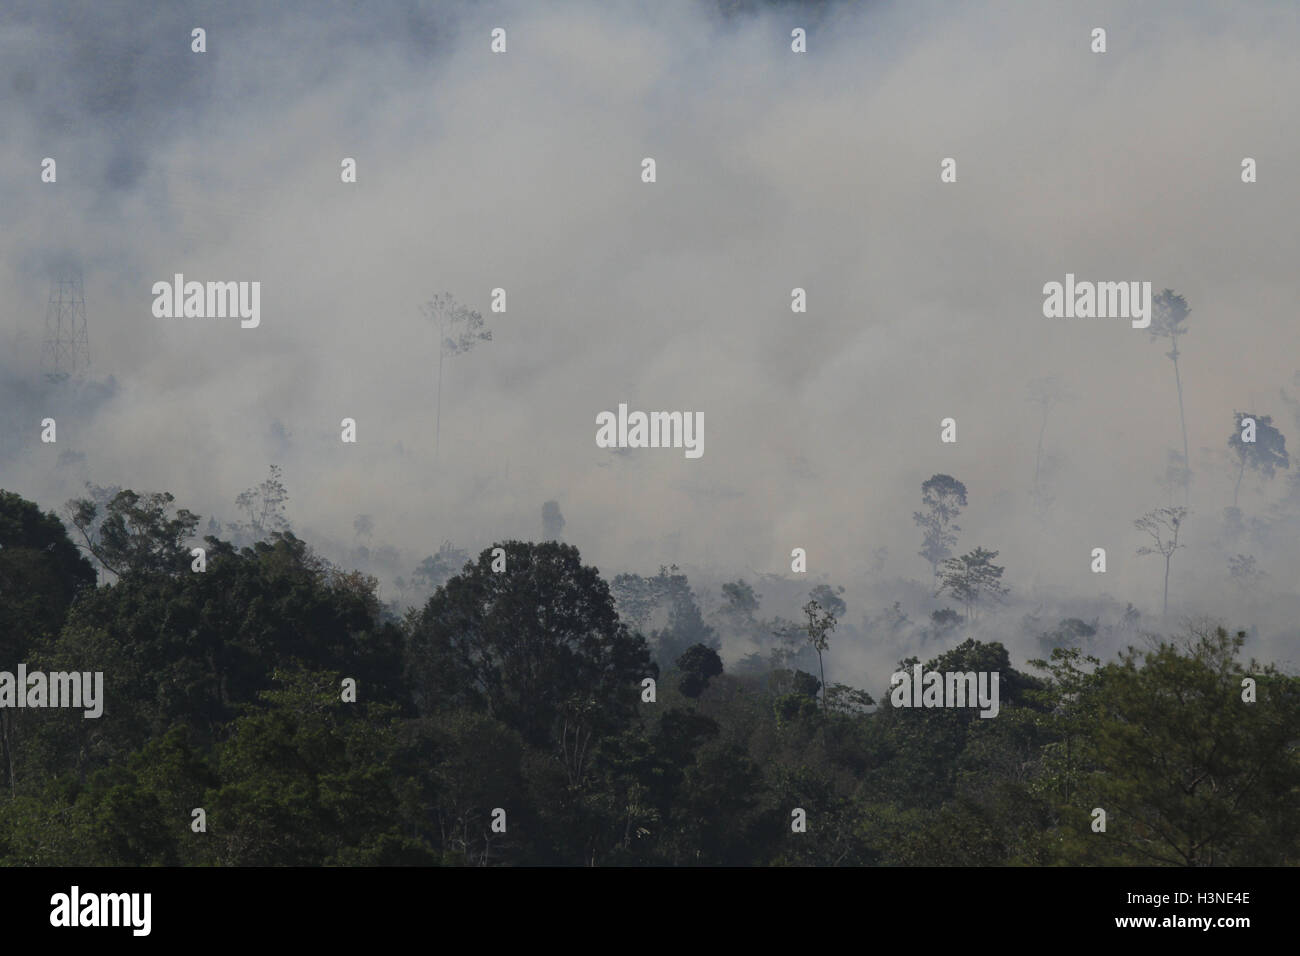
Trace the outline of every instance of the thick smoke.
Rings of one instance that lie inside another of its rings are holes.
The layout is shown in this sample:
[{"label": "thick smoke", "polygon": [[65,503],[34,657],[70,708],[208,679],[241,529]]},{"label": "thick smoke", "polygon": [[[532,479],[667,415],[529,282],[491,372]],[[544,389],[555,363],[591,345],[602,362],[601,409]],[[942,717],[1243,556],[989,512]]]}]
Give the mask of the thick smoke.
[{"label": "thick smoke", "polygon": [[[293,527],[338,562],[385,548],[384,592],[445,540],[473,551],[503,537],[541,538],[543,501],[558,502],[567,539],[607,575],[679,563],[707,605],[725,581],[769,575],[765,611],[791,617],[815,582],[845,585],[848,609],[832,646],[833,679],[869,682],[920,641],[919,630],[880,624],[895,599],[918,626],[936,609],[912,514],[932,473],[954,474],[970,489],[957,550],[998,549],[1012,601],[980,629],[1024,656],[1041,653],[1028,614],[1050,631],[1061,617],[1098,618],[1114,644],[1132,636],[1118,624],[1129,601],[1159,628],[1161,559],[1139,556],[1135,517],[1172,499],[1159,482],[1181,438],[1169,345],[1117,319],[1044,319],[1042,285],[1071,273],[1092,280],[1147,280],[1185,295],[1192,311],[1180,361],[1193,478],[1185,550],[1175,555],[1170,617],[1212,613],[1254,631],[1261,656],[1285,660],[1297,617],[1295,520],[1271,511],[1300,461],[1268,482],[1247,474],[1240,501],[1245,518],[1268,523],[1234,536],[1222,519],[1236,476],[1226,447],[1236,410],[1269,414],[1289,438],[1300,424],[1279,390],[1295,397],[1296,126],[1280,121],[1300,80],[1295,12],[1286,6],[977,3],[780,5],[726,15],[709,3],[435,4],[220,3],[179,8],[91,2],[18,4],[0,28],[0,158],[3,440],[0,484],[55,509],[86,482],[174,492],[183,507],[232,522],[235,496],[282,465]],[[49,279],[68,256],[84,267],[93,384],[55,390],[37,372]],[[596,448],[595,416],[618,406],[702,412],[706,454]],[[262,282],[262,322],[154,318],[150,286],[179,272],[190,279]],[[439,338],[418,307],[444,290],[482,313],[494,338],[442,365],[441,449],[434,450]],[[1051,505],[1036,512],[1031,495],[1041,417],[1027,384],[1051,375],[1070,393],[1042,428]],[[1250,552],[1269,576],[1250,589],[1228,578],[1227,555]],[[791,548],[808,549],[809,580],[790,575]],[[489,53],[489,31],[507,28],[508,54]],[[39,442],[39,421],[58,418],[57,444]],[[808,28],[808,54],[789,52],[794,26]],[[958,443],[940,444],[939,421],[957,418]],[[1093,26],[1109,30],[1105,55],[1087,49]],[[1091,548],[1107,548],[1107,574],[1089,572]],[[1259,160],[1259,183],[1240,182],[1244,156]],[[58,160],[58,184],[38,180],[44,156]],[[190,53],[192,27],[207,29],[208,53]],[[357,159],[358,184],[340,183],[342,158]],[[958,182],[939,183],[942,158],[957,159]],[[508,290],[508,312],[489,312],[492,288]],[[808,313],[791,313],[791,288],[807,289]],[[339,441],[344,417],[357,420],[358,444]],[[645,156],[656,158],[658,182],[640,182]],[[373,534],[357,535],[356,515],[372,515]]]}]

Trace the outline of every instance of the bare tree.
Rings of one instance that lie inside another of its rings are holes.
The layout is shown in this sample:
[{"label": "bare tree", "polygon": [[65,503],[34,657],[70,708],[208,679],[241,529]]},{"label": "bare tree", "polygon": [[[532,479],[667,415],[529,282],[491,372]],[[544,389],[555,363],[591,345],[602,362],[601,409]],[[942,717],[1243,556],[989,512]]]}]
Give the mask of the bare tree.
[{"label": "bare tree", "polygon": [[470,350],[480,341],[491,341],[492,332],[483,328],[484,322],[482,314],[459,303],[448,293],[442,293],[435,296],[422,307],[423,314],[437,326],[440,339],[435,431],[435,459],[438,455],[440,446],[440,406],[443,360],[445,356],[461,354]]},{"label": "bare tree", "polygon": [[272,532],[287,530],[290,526],[284,511],[289,495],[283,482],[281,468],[276,465],[270,465],[268,478],[259,485],[238,494],[235,505],[248,516],[248,525],[255,540],[260,540]]},{"label": "bare tree", "polygon": [[1043,486],[1043,456],[1045,431],[1051,410],[1071,397],[1061,385],[1056,375],[1034,379],[1028,383],[1028,401],[1037,407],[1041,414],[1040,429],[1038,435],[1033,486],[1033,498],[1041,513],[1045,512],[1051,502]]},{"label": "bare tree", "polygon": [[1172,556],[1177,549],[1186,546],[1178,544],[1178,539],[1182,525],[1190,512],[1185,506],[1157,508],[1134,521],[1135,527],[1151,536],[1155,546],[1144,546],[1138,549],[1137,555],[1162,554],[1165,560],[1163,613],[1167,616],[1168,598],[1168,586]]},{"label": "bare tree", "polygon": [[1152,340],[1159,338],[1170,338],[1173,348],[1165,355],[1173,361],[1178,398],[1183,445],[1183,462],[1185,470],[1183,474],[1184,504],[1186,506],[1190,474],[1189,466],[1190,462],[1178,357],[1180,353],[1178,347],[1178,338],[1186,333],[1185,321],[1190,312],[1184,297],[1176,294],[1170,289],[1165,289],[1155,297],[1152,306],[1152,317],[1149,329]]},{"label": "bare tree", "polygon": [[825,713],[827,704],[825,694],[826,690],[823,655],[828,648],[828,634],[835,629],[837,623],[835,615],[821,607],[817,600],[811,599],[801,608],[807,617],[807,625],[785,624],[773,633],[789,641],[794,641],[800,633],[805,637],[808,643],[817,652],[821,681],[823,713]]}]

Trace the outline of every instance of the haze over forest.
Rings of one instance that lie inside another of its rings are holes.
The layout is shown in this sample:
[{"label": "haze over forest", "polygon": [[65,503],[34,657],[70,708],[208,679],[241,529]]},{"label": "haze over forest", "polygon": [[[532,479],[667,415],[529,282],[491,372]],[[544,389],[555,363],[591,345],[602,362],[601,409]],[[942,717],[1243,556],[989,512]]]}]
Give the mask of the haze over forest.
[{"label": "haze over forest", "polygon": [[[0,485],[57,512],[92,484],[173,493],[177,504],[223,526],[242,520],[235,497],[282,468],[289,526],[330,562],[376,575],[395,612],[425,601],[412,573],[446,541],[474,556],[497,540],[541,540],[543,503],[557,502],[565,540],[606,578],[679,565],[731,664],[759,647],[720,617],[724,584],[742,578],[764,597],[760,616],[793,619],[816,584],[845,588],[826,677],[880,694],[896,661],[922,651],[932,612],[943,609],[914,519],[927,478],[953,475],[969,492],[953,554],[995,549],[1009,596],[963,626],[966,635],[1006,644],[1018,665],[1045,652],[1040,636],[1071,617],[1097,627],[1089,648],[1102,654],[1206,614],[1248,634],[1245,652],[1294,672],[1300,615],[1300,465],[1243,474],[1234,515],[1236,413],[1268,414],[1294,450],[1300,434],[1300,341],[1293,309],[1300,131],[1285,120],[1300,79],[1295,6],[1192,4],[722,4],[203,4],[154,10],[145,30],[129,3],[14,3],[0,30],[0,209]],[[1170,344],[1117,319],[1044,319],[1042,286],[1070,274],[1096,281],[1142,280],[1184,296],[1191,311],[1177,347],[1191,468],[1187,519],[1162,621],[1162,564],[1134,519],[1185,498],[1168,469],[1183,445]],[[40,373],[49,282],[70,261],[84,270],[91,366],[87,381],[51,385]],[[173,277],[262,282],[262,323],[153,317],[151,285]],[[596,415],[619,406],[702,412],[706,452],[597,449]],[[482,313],[493,338],[443,364],[440,449],[434,445],[439,339],[419,306],[442,291]],[[1066,397],[1044,414],[1029,385],[1045,378]],[[1097,24],[1108,28],[1108,53],[1090,54],[1086,37]],[[508,54],[488,54],[492,27],[509,29]],[[791,27],[807,27],[809,53],[790,55]],[[357,159],[358,183],[339,183],[341,158]],[[192,26],[207,29],[208,53],[189,52]],[[1230,575],[1236,555],[1252,557],[1260,574]],[[939,161],[957,159],[958,182],[940,184]],[[940,443],[939,421],[956,417],[958,442]],[[57,184],[39,182],[44,156],[58,160]],[[1242,157],[1258,160],[1259,182],[1242,184]],[[791,288],[807,289],[808,313],[791,313]],[[794,547],[808,550],[808,574],[790,573]],[[357,444],[339,442],[342,418],[357,420]],[[489,311],[492,288],[508,290],[508,312]],[[42,418],[58,420],[57,443],[40,442]],[[1094,547],[1107,549],[1107,573],[1089,571]],[[657,183],[640,181],[644,156],[657,159]]]}]

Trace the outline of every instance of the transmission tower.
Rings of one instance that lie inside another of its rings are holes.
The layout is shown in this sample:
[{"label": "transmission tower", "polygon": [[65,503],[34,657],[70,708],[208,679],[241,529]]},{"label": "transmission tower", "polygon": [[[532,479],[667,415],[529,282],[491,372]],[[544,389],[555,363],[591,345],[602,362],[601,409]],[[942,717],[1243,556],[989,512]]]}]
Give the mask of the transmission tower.
[{"label": "transmission tower", "polygon": [[59,381],[82,376],[88,371],[90,362],[82,274],[80,268],[70,267],[60,271],[52,281],[47,309],[45,333],[42,355],[42,370],[49,379]]}]

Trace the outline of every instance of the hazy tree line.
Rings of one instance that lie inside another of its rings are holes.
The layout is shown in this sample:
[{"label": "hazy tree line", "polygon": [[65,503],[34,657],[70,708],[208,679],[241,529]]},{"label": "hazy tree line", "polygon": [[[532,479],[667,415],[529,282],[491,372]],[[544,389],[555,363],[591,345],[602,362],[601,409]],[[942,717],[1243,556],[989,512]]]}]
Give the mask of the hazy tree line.
[{"label": "hazy tree line", "polygon": [[[164,495],[109,490],[70,505],[68,524],[12,493],[0,494],[0,667],[104,672],[104,716],[85,720],[80,710],[0,709],[0,861],[7,864],[384,865],[1274,864],[1300,862],[1300,680],[1241,657],[1243,638],[1208,623],[1103,662],[1086,652],[1098,624],[1073,618],[1041,629],[1044,659],[1017,670],[1002,645],[961,638],[964,621],[1004,593],[996,552],[980,547],[954,557],[956,516],[967,495],[955,479],[928,482],[922,556],[963,611],[936,610],[927,629],[936,649],[925,669],[1001,673],[1000,715],[982,720],[975,710],[892,708],[886,672],[857,688],[834,680],[843,588],[815,586],[795,620],[761,617],[761,595],[743,578],[723,586],[722,604],[706,616],[680,568],[605,577],[562,541],[503,541],[472,557],[446,543],[421,569],[434,593],[401,616],[384,607],[375,578],[322,561],[284,522],[284,487],[275,473],[240,504],[247,544],[205,535],[206,571],[194,572],[190,549],[200,518]],[[750,636],[755,650],[728,670],[719,655],[718,627]],[[898,604],[868,622],[882,631],[910,626]],[[542,531],[559,537],[559,507],[547,509]],[[1107,810],[1106,832],[1093,831],[1094,809]],[[806,833],[792,830],[793,810],[806,811]],[[344,701],[343,680],[356,681],[356,702]],[[194,809],[204,808],[206,831],[195,832]],[[100,583],[92,558],[111,574]]]}]

